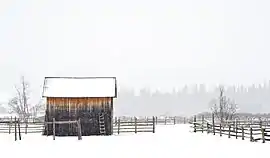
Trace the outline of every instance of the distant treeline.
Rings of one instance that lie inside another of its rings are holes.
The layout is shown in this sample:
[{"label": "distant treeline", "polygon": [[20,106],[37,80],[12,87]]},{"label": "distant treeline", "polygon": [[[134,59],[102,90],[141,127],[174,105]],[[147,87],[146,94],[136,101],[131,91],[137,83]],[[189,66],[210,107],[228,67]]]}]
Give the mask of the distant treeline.
[{"label": "distant treeline", "polygon": [[[210,111],[210,101],[213,99],[218,97],[219,93],[218,87],[211,91],[207,91],[205,85],[201,84],[196,87],[190,87],[186,86],[179,90],[175,90],[169,93],[166,93],[158,91],[152,92],[147,89],[141,89],[139,94],[135,94],[134,89],[121,87],[119,91],[118,97],[115,101],[115,113],[118,115],[150,115],[179,115],[188,116],[205,111]],[[270,112],[270,82],[264,84],[258,85],[254,85],[246,87],[244,86],[230,86],[226,87],[225,95],[229,96],[230,98],[234,99],[239,106],[240,110],[239,112],[252,113],[266,113]]]},{"label": "distant treeline", "polygon": [[[139,94],[135,94],[135,90],[131,88],[124,87],[120,87],[118,93],[118,97],[115,101],[114,105],[115,111],[115,115],[118,116],[128,115],[129,116],[158,116],[162,115],[173,116],[191,116],[198,113],[203,112],[210,112],[210,101],[218,97],[219,93],[218,87],[211,91],[207,91],[205,85],[201,84],[202,85],[192,86],[193,87],[186,86],[182,89],[174,90],[168,93],[157,91],[152,92],[148,89],[145,88],[140,90]],[[257,114],[255,113],[270,113],[270,82],[260,85],[254,85],[246,87],[242,86],[230,86],[226,87],[225,95],[229,96],[230,98],[234,99],[239,106],[240,112]],[[5,113],[9,110],[0,105],[0,113]]]},{"label": "distant treeline", "polygon": [[[270,118],[270,113],[238,113],[235,115],[235,119],[236,118],[244,120],[248,118],[248,119],[255,118]],[[203,113],[199,113],[195,114],[193,117],[196,115],[196,117],[200,118],[199,119],[203,117],[208,119],[212,118],[212,113],[210,112],[201,112]]]}]

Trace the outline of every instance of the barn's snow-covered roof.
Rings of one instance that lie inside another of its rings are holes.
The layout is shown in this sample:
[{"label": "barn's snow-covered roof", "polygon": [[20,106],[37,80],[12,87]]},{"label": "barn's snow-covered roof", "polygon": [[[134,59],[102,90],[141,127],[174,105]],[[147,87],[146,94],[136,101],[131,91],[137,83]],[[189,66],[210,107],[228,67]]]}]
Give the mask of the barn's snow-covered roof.
[{"label": "barn's snow-covered roof", "polygon": [[116,78],[114,77],[45,77],[42,97],[47,97],[116,97],[117,93],[116,86]]}]

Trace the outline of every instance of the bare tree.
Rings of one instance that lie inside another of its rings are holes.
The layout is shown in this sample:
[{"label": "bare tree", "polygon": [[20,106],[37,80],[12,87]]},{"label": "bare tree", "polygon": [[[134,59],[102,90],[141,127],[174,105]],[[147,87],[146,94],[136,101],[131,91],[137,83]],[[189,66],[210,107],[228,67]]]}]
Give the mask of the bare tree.
[{"label": "bare tree", "polygon": [[38,110],[40,110],[42,106],[42,104],[31,105],[29,102],[30,97],[29,92],[30,87],[28,82],[25,80],[24,76],[22,76],[19,85],[15,85],[16,95],[12,98],[9,100],[8,105],[9,109],[9,113],[13,113],[17,114],[20,119],[26,121],[30,118],[29,117],[37,114]]},{"label": "bare tree", "polygon": [[30,112],[33,117],[36,118],[38,114],[45,111],[45,103],[41,100],[40,99],[39,103],[31,107]]},{"label": "bare tree", "polygon": [[237,104],[233,100],[228,97],[227,98],[224,94],[224,87],[221,86],[219,89],[219,95],[218,99],[213,99],[211,103],[212,105],[211,109],[215,116],[219,119],[221,123],[224,123],[225,121],[233,119],[235,116],[238,108]]}]

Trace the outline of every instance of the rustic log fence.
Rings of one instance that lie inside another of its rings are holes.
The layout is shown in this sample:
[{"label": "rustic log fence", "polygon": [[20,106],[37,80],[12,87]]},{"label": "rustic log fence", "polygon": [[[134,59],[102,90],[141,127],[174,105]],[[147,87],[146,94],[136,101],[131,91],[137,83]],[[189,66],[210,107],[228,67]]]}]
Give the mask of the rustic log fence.
[{"label": "rustic log fence", "polygon": [[7,133],[12,134],[10,133],[15,133],[15,126],[21,127],[17,129],[21,131],[20,132],[25,134],[32,133],[41,133],[43,131],[44,127],[44,122],[33,122],[28,120],[24,121],[20,120],[15,117],[14,118],[10,117],[9,119],[0,119],[0,133]]},{"label": "rustic log fence", "polygon": [[[82,140],[82,135],[80,119],[79,120],[71,121],[55,121],[55,119],[54,118],[52,122],[36,121],[22,121],[19,119],[10,117],[12,118],[8,119],[1,119],[0,124],[0,133],[13,134],[14,134],[15,139],[16,140],[14,141],[21,140],[22,136],[22,134],[39,133],[41,134],[45,132],[45,130],[49,130],[48,126],[52,126],[53,134],[52,133],[53,139],[54,140],[55,140],[55,136],[56,124],[77,124],[78,140]],[[156,123],[156,117],[155,117],[144,119],[133,117],[131,118],[133,119],[123,119],[117,118],[117,119],[114,123],[113,132],[118,134],[123,133],[132,132],[136,133],[149,132],[155,133]]]},{"label": "rustic log fence", "polygon": [[15,141],[20,140],[21,140],[22,137],[21,136],[22,134],[37,133],[43,133],[45,129],[44,127],[49,125],[52,124],[53,126],[53,140],[55,140],[55,125],[58,124],[75,124],[77,125],[78,133],[78,140],[82,140],[81,127],[80,123],[80,119],[75,121],[55,121],[55,119],[53,119],[53,122],[34,122],[22,121],[19,119],[16,118],[12,118],[8,121],[0,121],[0,133],[13,134],[14,134]]},{"label": "rustic log fence", "polygon": [[152,119],[139,119],[135,117],[132,119],[126,120],[128,119],[121,120],[120,118],[116,119],[114,129],[114,133],[120,134],[121,133],[128,133],[133,132],[133,133],[150,132],[155,133],[155,129],[156,125],[155,117],[152,117]]},{"label": "rustic log fence", "polygon": [[[53,140],[55,140],[56,132],[55,133],[56,129],[56,124],[76,124],[77,128],[77,132],[78,140],[82,140],[81,124],[80,119],[73,121],[55,121],[55,118],[53,118],[53,122],[44,122],[45,128],[47,131],[49,126],[51,124],[52,124],[53,130]],[[48,130],[46,133],[48,134],[49,133]]]},{"label": "rustic log fence", "polygon": [[[185,117],[175,116],[160,117],[154,116],[155,118],[155,124],[158,125],[169,125],[184,124],[188,124],[191,120]],[[115,126],[119,118],[124,121],[134,121],[134,118],[136,117],[115,117],[114,122]],[[144,121],[152,120],[154,118],[152,117],[137,117],[136,116],[137,120]]]},{"label": "rustic log fence", "polygon": [[262,143],[265,143],[266,141],[270,141],[270,126],[269,121],[255,120],[249,121],[251,120],[239,120],[227,121],[223,124],[218,122],[215,123],[214,116],[211,121],[207,120],[206,121],[203,117],[199,120],[196,120],[196,116],[194,119],[192,123],[193,132],[199,132],[204,133],[210,134],[208,133],[213,133],[213,135],[226,136],[229,138],[241,139],[243,140],[247,139],[252,142],[255,142],[262,141]]},{"label": "rustic log fence", "polygon": [[[24,122],[34,123],[38,123],[44,121],[44,117],[29,117],[31,118],[24,119]],[[12,116],[7,117],[9,116],[3,116],[5,117],[0,117],[0,122],[3,121],[8,121],[16,119],[14,118],[16,117]]]},{"label": "rustic log fence", "polygon": [[[119,117],[114,119],[113,128],[113,134],[127,133],[131,133],[129,132],[136,133],[148,132],[155,133],[156,131],[156,125],[167,125],[186,124],[192,122],[191,120],[184,117],[176,117],[178,116],[170,117],[158,117],[155,116],[151,117]],[[53,140],[55,140],[55,124],[76,124],[77,128],[78,135],[78,139],[81,140],[82,138],[81,124],[80,120],[68,121],[55,121],[55,119],[51,122],[38,121],[37,119],[27,120],[23,121],[15,117],[11,118],[0,118],[0,134],[3,133],[14,134],[15,141],[21,140],[23,134],[39,133],[42,134],[46,130],[48,130],[48,125],[52,126],[53,134]]]},{"label": "rustic log fence", "polygon": [[185,117],[179,117],[175,116],[173,117],[165,117],[159,118],[161,117],[156,117],[156,124],[159,125],[170,125],[183,124],[187,124],[189,120]]}]

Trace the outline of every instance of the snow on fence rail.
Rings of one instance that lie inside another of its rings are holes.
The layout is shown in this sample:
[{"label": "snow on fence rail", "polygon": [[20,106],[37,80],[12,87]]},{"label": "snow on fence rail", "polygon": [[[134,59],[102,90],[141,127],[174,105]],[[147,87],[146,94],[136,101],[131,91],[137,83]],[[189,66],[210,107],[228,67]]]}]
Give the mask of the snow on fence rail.
[{"label": "snow on fence rail", "polygon": [[124,133],[132,132],[136,133],[145,132],[150,132],[155,133],[155,117],[152,118],[152,120],[148,119],[139,119],[135,117],[133,119],[127,120],[122,120],[119,118],[115,121],[114,132],[115,133],[119,133],[117,134]]},{"label": "snow on fence rail", "polygon": [[55,133],[56,129],[56,124],[76,124],[77,126],[78,140],[82,140],[81,124],[80,119],[80,117],[78,120],[70,121],[55,121],[55,118],[53,118],[53,122],[44,122],[45,126],[46,126],[47,132],[46,132],[48,136],[48,125],[51,124],[53,125],[53,140],[55,140],[56,132]]},{"label": "snow on fence rail", "polygon": [[[0,133],[6,133],[11,134],[16,132],[16,129],[19,130],[20,130],[20,132],[25,134],[32,133],[42,133],[44,129],[44,123],[42,122],[34,122],[36,123],[30,122],[23,122],[19,120],[15,119],[14,120],[4,121],[0,121]],[[19,129],[14,127],[17,126],[21,127]]]},{"label": "snow on fence rail", "polygon": [[[173,116],[159,117],[155,116],[155,124],[158,125],[169,125],[182,124],[186,124],[190,122],[190,120],[188,118],[184,117],[177,116]],[[115,117],[114,122],[115,126],[117,121],[120,118],[121,120],[130,121],[134,121],[134,119],[135,117]],[[136,119],[142,121],[146,121],[151,120],[154,118],[150,117],[136,117]]]},{"label": "snow on fence rail", "polygon": [[[190,120],[184,117],[158,117],[154,116],[150,118],[148,117],[119,117],[114,119],[113,128],[113,133],[119,134],[122,133],[134,132],[135,133],[148,132],[155,133],[156,124],[157,125],[166,125],[185,124],[191,122]],[[48,125],[51,124],[55,127],[55,124],[70,124],[72,123],[77,124],[78,130],[78,140],[83,139],[81,138],[80,125],[80,120],[70,121],[61,121],[45,122],[40,119],[35,119],[23,121],[20,120],[15,117],[15,118],[9,117],[11,118],[0,118],[0,134],[3,133],[14,134],[15,138],[15,142],[17,139],[21,140],[21,134],[38,133],[44,133],[46,129],[48,130],[48,128],[44,128]],[[55,141],[55,129],[56,128],[53,128],[54,133],[53,138]]]},{"label": "snow on fence rail", "polygon": [[224,136],[225,134],[229,138],[243,139],[242,140],[248,139],[252,142],[262,141],[262,143],[265,143],[266,141],[270,141],[270,122],[268,121],[257,120],[253,121],[245,120],[241,120],[227,121],[227,122],[223,124],[214,122],[214,119],[210,122],[206,120],[202,119],[198,121],[197,122],[196,117],[194,117],[194,121],[192,122],[191,122],[193,130],[193,132],[202,132],[202,133],[206,132],[207,134],[212,133],[215,135]]},{"label": "snow on fence rail", "polygon": [[166,125],[185,124],[191,121],[190,120],[184,117],[176,117],[178,116],[170,117],[158,117],[154,116],[152,117],[115,117],[114,122],[114,133],[121,133],[132,132],[136,133],[145,132],[151,132],[155,133],[155,126],[158,125]]},{"label": "snow on fence rail", "polygon": [[[81,140],[81,131],[80,120],[70,121],[56,121],[50,122],[38,121],[40,122],[34,121],[30,121],[32,122],[24,121],[26,122],[21,121],[15,117],[16,118],[4,119],[0,119],[0,134],[3,133],[14,134],[15,138],[15,142],[17,139],[21,140],[21,134],[38,133],[43,133],[44,135],[45,130],[48,130],[48,127],[46,128],[49,124],[53,124],[53,140],[55,140],[55,124],[70,124],[72,123],[77,124],[78,130],[78,139]],[[155,133],[156,119],[155,120],[156,117],[144,119],[140,118],[132,117],[132,119],[122,119],[118,118],[114,123],[113,132],[118,134],[123,133],[132,132],[137,133],[146,132],[150,132]]]},{"label": "snow on fence rail", "polygon": [[[22,133],[26,134],[31,133],[42,133],[44,132],[45,126],[47,126],[50,124],[54,125],[53,126],[53,140],[55,140],[55,125],[58,124],[77,124],[78,130],[78,140],[81,140],[82,138],[80,122],[80,118],[79,120],[71,121],[55,121],[55,119],[53,119],[53,122],[25,122],[21,121],[15,117],[14,119],[10,119],[9,121],[0,121],[0,133],[3,133],[14,134],[15,138],[15,141],[19,140],[17,139],[21,140],[21,135]],[[48,127],[46,128],[47,130],[48,128]]]},{"label": "snow on fence rail", "polygon": [[175,116],[173,117],[156,117],[156,124],[163,125],[171,125],[180,124],[184,124],[188,123],[188,119],[185,117],[181,117]]}]

